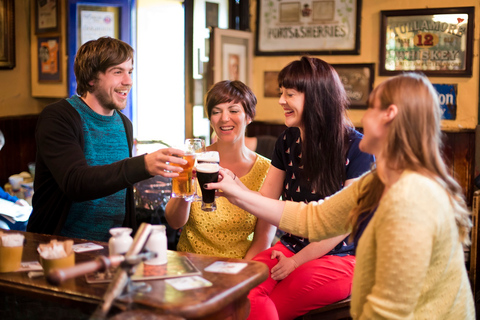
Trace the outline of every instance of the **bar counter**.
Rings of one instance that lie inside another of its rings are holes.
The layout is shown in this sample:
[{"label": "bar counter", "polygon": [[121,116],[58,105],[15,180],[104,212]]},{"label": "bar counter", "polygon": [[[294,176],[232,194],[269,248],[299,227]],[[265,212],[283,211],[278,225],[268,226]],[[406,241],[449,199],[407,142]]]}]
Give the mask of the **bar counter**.
[{"label": "bar counter", "polygon": [[[268,275],[268,268],[263,264],[258,262],[208,256],[173,251],[169,251],[169,255],[186,256],[201,273],[201,277],[211,282],[213,286],[183,291],[178,291],[169,285],[163,280],[149,280],[144,282],[151,286],[151,291],[146,293],[134,292],[115,300],[109,316],[119,317],[122,313],[135,314],[150,314],[159,319],[245,319],[248,315],[250,307],[247,297],[250,290],[265,280]],[[109,283],[99,283],[91,284],[87,282],[84,276],[69,280],[57,286],[51,285],[44,276],[29,278],[26,272],[0,273],[0,316],[3,320],[5,314],[11,319],[19,318],[28,319],[27,310],[23,310],[23,305],[33,306],[41,310],[35,310],[32,319],[49,318],[42,312],[44,307],[46,311],[50,306],[58,307],[58,311],[65,309],[70,318],[88,318],[102,302]],[[68,238],[24,232],[26,242],[23,251],[22,262],[39,260],[37,248],[40,243],[47,243],[54,239],[62,241]],[[232,274],[205,272],[204,269],[216,261],[241,262],[247,262],[247,266],[236,274]],[[93,260],[100,255],[108,256],[108,243],[74,239],[74,244],[92,242],[104,246],[102,250],[84,252],[75,254],[76,264]],[[59,313],[57,319],[63,318]]]}]

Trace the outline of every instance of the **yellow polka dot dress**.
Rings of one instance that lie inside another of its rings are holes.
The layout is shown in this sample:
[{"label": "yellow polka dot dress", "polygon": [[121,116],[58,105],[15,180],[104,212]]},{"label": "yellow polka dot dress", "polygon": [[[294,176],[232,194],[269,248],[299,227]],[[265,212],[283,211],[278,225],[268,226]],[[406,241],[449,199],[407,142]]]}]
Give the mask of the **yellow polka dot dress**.
[{"label": "yellow polka dot dress", "polygon": [[[192,203],[189,219],[183,228],[177,247],[178,251],[232,258],[243,258],[246,254],[252,242],[257,219],[256,217],[241,209],[233,205],[225,197],[218,197],[216,200],[217,210],[210,212],[201,211],[201,202],[197,201]],[[258,155],[255,163],[249,173],[239,179],[249,190],[258,191],[261,187],[264,181],[271,162],[263,156]],[[197,185],[197,194],[201,194],[200,188]]]}]

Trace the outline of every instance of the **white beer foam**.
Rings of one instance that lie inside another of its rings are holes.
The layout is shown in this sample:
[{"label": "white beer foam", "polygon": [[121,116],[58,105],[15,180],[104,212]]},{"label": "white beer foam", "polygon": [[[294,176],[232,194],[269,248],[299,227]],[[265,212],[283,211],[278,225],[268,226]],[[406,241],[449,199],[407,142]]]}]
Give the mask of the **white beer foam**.
[{"label": "white beer foam", "polygon": [[1,245],[5,247],[14,247],[23,246],[24,239],[24,235],[17,233],[4,233],[0,232],[0,235]]},{"label": "white beer foam", "polygon": [[216,151],[206,151],[208,152],[203,152],[197,155],[197,161],[214,162],[219,162],[219,153]]},{"label": "white beer foam", "polygon": [[208,173],[213,173],[218,172],[220,167],[218,164],[214,163],[198,163],[196,167],[197,172]]}]

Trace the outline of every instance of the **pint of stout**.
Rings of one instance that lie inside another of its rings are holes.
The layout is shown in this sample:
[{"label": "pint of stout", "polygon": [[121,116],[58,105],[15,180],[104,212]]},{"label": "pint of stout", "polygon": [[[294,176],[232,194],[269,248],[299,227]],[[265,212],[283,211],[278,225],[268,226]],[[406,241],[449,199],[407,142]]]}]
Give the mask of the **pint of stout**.
[{"label": "pint of stout", "polygon": [[220,166],[215,163],[198,163],[196,167],[197,178],[201,189],[202,195],[202,204],[201,209],[204,211],[212,211],[216,210],[215,195],[215,190],[206,190],[203,186],[207,183],[214,182],[218,182],[218,175]]},{"label": "pint of stout", "polygon": [[192,177],[195,160],[195,154],[184,153],[186,154],[182,158],[188,161],[187,164],[183,165],[171,164],[173,165],[182,167],[183,171],[179,173],[179,176],[172,178],[172,197],[179,198],[184,198],[189,202],[195,195],[195,191]]}]

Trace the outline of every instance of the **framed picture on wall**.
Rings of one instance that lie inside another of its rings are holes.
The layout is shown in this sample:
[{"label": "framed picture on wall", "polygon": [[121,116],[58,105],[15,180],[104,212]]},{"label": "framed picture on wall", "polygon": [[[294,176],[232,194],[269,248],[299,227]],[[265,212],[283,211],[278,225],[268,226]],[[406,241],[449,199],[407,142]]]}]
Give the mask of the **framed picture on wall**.
[{"label": "framed picture on wall", "polygon": [[278,84],[278,77],[279,71],[265,71],[264,74],[264,97],[275,98],[279,98],[280,94],[280,90]]},{"label": "framed picture on wall", "polygon": [[301,55],[305,54],[318,55],[323,54],[340,55],[344,54],[353,55],[358,55],[360,46],[360,28],[361,0],[307,0],[303,1],[295,0],[257,0],[256,55]]},{"label": "framed picture on wall", "polygon": [[120,8],[116,6],[102,6],[84,5],[82,4],[77,6],[78,12],[78,29],[77,44],[79,48],[84,43],[90,40],[94,40],[103,36],[107,36],[119,39],[120,29],[119,12]]},{"label": "framed picture on wall", "polygon": [[15,40],[14,23],[15,25],[14,16],[14,0],[0,0],[0,69],[13,69],[15,66]]},{"label": "framed picture on wall", "polygon": [[41,84],[41,82],[59,82],[63,79],[61,79],[60,47],[60,39],[59,35],[54,37],[38,37],[37,41],[38,67],[38,80]]},{"label": "framed picture on wall", "polygon": [[205,26],[206,28],[211,27],[218,27],[219,13],[219,4],[206,1],[205,4]]},{"label": "framed picture on wall", "polygon": [[212,28],[210,44],[209,70],[208,79],[208,87],[219,81],[226,80],[239,80],[251,87],[252,79],[253,45],[253,36],[250,32],[228,29]]},{"label": "framed picture on wall", "polygon": [[35,0],[35,34],[54,33],[60,31],[60,7],[59,9],[60,1],[58,0]]},{"label": "framed picture on wall", "polygon": [[369,64],[331,64],[337,72],[344,87],[350,102],[349,107],[351,109],[366,109],[370,92],[373,90],[374,74],[374,63]]},{"label": "framed picture on wall", "polygon": [[418,71],[430,76],[468,77],[472,76],[472,61],[474,29],[474,7],[457,7],[455,8],[419,9],[411,10],[381,11],[380,58],[379,75],[389,76],[407,71]]}]

